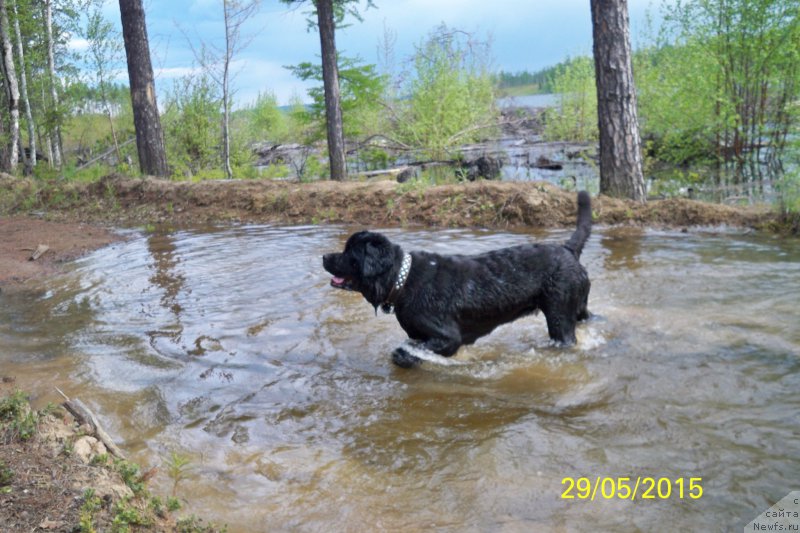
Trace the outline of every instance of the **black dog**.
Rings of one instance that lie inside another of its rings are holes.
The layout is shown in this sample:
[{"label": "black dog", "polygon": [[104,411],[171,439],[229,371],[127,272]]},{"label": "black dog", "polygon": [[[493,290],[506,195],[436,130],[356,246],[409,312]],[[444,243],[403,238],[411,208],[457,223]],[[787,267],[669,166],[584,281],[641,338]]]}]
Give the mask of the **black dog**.
[{"label": "black dog", "polygon": [[[360,292],[370,304],[389,313],[393,309],[401,326],[416,345],[446,357],[454,355],[462,344],[471,344],[500,325],[541,310],[545,314],[550,338],[564,344],[574,344],[576,322],[588,318],[587,304],[590,282],[587,273],[579,262],[581,251],[591,232],[591,210],[589,193],[583,191],[578,194],[577,228],[566,244],[530,244],[501,249],[477,255],[441,255],[425,252],[406,253],[381,234],[364,231],[353,234],[347,241],[344,252],[323,255],[323,267],[334,276],[330,282],[333,287]],[[409,367],[421,361],[402,346],[393,351],[393,362],[402,367]]]}]

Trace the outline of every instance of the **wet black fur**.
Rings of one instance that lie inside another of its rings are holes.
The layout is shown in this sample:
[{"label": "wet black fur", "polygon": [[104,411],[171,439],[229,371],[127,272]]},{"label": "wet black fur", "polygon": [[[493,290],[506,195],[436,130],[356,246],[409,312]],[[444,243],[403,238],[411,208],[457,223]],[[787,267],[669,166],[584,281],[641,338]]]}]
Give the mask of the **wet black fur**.
[{"label": "wet black fur", "polygon": [[[578,218],[576,230],[566,244],[530,244],[500,249],[477,255],[442,255],[425,252],[411,252],[412,264],[406,283],[394,302],[396,318],[413,342],[421,347],[446,357],[454,355],[462,344],[471,344],[500,325],[541,310],[546,318],[550,338],[564,344],[574,344],[576,322],[588,318],[587,304],[590,282],[586,271],[579,262],[581,252],[591,230],[591,208],[589,194],[581,191],[578,195]],[[330,273],[345,280],[345,284],[334,286],[360,292],[375,308],[385,302],[397,277],[403,257],[403,250],[380,233],[364,231],[353,234],[347,241],[344,252],[323,255],[323,266]],[[400,346],[393,353],[393,361],[404,368],[421,361]]]}]

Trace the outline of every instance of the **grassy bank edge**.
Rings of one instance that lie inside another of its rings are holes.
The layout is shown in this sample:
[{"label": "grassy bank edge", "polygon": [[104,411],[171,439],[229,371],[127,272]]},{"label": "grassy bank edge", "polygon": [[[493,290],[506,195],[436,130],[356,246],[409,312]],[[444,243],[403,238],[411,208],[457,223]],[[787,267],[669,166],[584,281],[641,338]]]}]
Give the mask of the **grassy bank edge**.
[{"label": "grassy bank edge", "polygon": [[[98,531],[160,531],[194,533],[209,533],[226,531],[225,527],[207,523],[193,515],[181,517],[177,515],[182,505],[176,494],[163,498],[152,493],[146,485],[157,469],[144,470],[136,463],[101,452],[81,456],[76,447],[90,439],[87,428],[79,425],[62,407],[50,404],[40,411],[32,409],[26,394],[18,390],[0,396],[0,504],[0,515],[6,523],[33,530],[38,528],[87,533]],[[167,473],[179,476],[187,464],[174,455],[166,466]],[[63,506],[63,499],[52,495],[72,494],[71,505]],[[56,472],[60,474],[41,475],[37,470],[40,466],[44,473]],[[13,378],[3,377],[3,384],[10,382]],[[2,516],[9,511],[15,516]]]}]

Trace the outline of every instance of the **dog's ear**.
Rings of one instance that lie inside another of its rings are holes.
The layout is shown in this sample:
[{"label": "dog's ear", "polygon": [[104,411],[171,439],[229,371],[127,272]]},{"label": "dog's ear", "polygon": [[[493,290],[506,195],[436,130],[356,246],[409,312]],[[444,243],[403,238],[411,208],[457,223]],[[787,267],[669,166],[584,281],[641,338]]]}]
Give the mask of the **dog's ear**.
[{"label": "dog's ear", "polygon": [[379,243],[367,242],[365,246],[362,267],[362,273],[365,278],[377,276],[388,271],[393,266],[393,258],[389,246],[384,243]]}]

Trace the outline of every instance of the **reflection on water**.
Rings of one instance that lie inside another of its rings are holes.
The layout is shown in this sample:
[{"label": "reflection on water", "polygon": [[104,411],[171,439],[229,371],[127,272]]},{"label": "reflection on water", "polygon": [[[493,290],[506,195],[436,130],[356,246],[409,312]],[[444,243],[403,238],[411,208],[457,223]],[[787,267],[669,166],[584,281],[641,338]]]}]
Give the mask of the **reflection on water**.
[{"label": "reflection on water", "polygon": [[[740,527],[796,487],[800,466],[800,329],[800,243],[763,237],[611,229],[596,231],[582,256],[593,282],[590,308],[597,316],[579,329],[577,348],[561,349],[550,346],[543,317],[529,317],[503,327],[457,354],[458,365],[427,364],[408,372],[392,367],[388,354],[406,337],[392,316],[377,314],[359,295],[330,289],[320,256],[341,249],[349,232],[346,228],[248,226],[146,234],[85,257],[68,274],[30,291],[0,295],[1,369],[43,402],[56,399],[54,385],[92,404],[108,428],[140,462],[153,466],[174,450],[192,458],[191,479],[178,487],[190,510],[228,524],[232,531],[276,530],[429,529],[488,531],[659,529],[724,529]],[[561,499],[563,477],[703,477],[704,496],[699,500],[581,502]],[[459,230],[424,231],[391,229],[386,232],[405,247],[449,253],[473,253],[529,241],[530,235]],[[565,240],[569,231],[537,235],[536,239]],[[171,480],[160,479],[164,493],[171,491]]]}]

